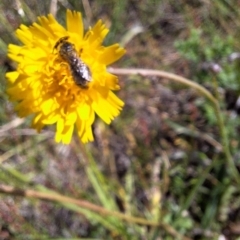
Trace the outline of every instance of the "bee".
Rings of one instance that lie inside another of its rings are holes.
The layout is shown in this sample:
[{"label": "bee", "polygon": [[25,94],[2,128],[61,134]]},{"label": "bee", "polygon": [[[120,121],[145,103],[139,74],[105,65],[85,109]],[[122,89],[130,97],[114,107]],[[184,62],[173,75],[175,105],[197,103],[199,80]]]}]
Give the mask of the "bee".
[{"label": "bee", "polygon": [[54,49],[58,50],[58,52],[61,58],[68,64],[71,71],[71,73],[75,83],[82,88],[86,88],[88,87],[88,83],[92,81],[92,75],[90,70],[88,66],[83,62],[75,48],[74,44],[73,44],[68,41],[69,37],[65,35],[65,37],[60,38],[57,42],[54,47]]}]

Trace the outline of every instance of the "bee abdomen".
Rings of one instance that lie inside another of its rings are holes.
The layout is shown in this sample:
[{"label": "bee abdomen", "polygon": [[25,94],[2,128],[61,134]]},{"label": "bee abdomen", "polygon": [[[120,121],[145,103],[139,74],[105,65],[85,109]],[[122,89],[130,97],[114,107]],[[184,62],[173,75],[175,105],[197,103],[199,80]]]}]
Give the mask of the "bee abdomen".
[{"label": "bee abdomen", "polygon": [[76,84],[83,87],[86,87],[88,83],[92,81],[92,78],[90,70],[88,66],[79,58],[77,59],[75,59],[77,63],[73,64],[69,64],[70,66],[73,78]]}]

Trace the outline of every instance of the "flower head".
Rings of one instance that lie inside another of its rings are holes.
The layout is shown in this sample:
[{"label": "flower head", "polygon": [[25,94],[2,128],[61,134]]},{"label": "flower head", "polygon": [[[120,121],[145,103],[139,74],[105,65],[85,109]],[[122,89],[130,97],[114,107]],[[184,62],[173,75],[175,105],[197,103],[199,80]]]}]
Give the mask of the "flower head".
[{"label": "flower head", "polygon": [[118,79],[117,77],[107,72],[106,66],[114,62],[124,55],[125,50],[117,44],[106,47],[102,46],[102,43],[109,30],[105,26],[100,20],[84,34],[84,29],[81,14],[78,12],[67,10],[66,19],[66,29],[58,23],[52,15],[45,16],[37,18],[39,23],[34,23],[29,27],[22,24],[16,32],[17,37],[24,44],[21,46],[10,44],[8,50],[8,56],[17,63],[17,67],[16,71],[7,73],[8,87],[7,92],[11,101],[17,102],[15,108],[20,117],[25,117],[29,115],[33,115],[32,127],[39,131],[46,125],[56,124],[56,133],[55,138],[56,142],[62,142],[66,144],[70,142],[72,137],[73,131],[76,128],[79,138],[84,142],[93,141],[92,128],[96,113],[102,120],[108,124],[118,115],[124,104],[112,91],[119,90]]}]

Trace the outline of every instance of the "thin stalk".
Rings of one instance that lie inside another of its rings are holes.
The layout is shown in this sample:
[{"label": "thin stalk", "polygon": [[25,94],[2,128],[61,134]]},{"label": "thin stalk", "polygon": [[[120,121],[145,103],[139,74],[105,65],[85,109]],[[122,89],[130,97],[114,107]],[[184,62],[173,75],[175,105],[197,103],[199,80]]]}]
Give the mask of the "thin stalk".
[{"label": "thin stalk", "polygon": [[221,109],[219,104],[220,100],[220,98],[218,90],[218,83],[216,78],[214,75],[213,79],[215,94],[217,100],[216,109],[215,111],[219,126],[221,137],[222,135],[222,143],[225,154],[227,159],[228,159],[228,163],[230,168],[230,174],[232,174],[236,180],[238,184],[240,183],[238,170],[236,169],[235,164],[230,151],[230,147],[228,135],[227,130],[225,126],[224,121],[223,114],[221,114]]},{"label": "thin stalk", "polygon": [[108,70],[112,73],[118,75],[133,75],[152,76],[156,76],[169,79],[169,80],[177,82],[192,88],[196,90],[198,93],[207,98],[211,102],[215,112],[219,129],[220,131],[221,138],[221,142],[223,146],[223,151],[225,155],[229,169],[230,173],[238,184],[240,184],[239,174],[232,157],[230,152],[228,135],[224,124],[223,118],[219,104],[218,99],[215,98],[207,89],[203,87],[199,84],[188,79],[172,73],[165,72],[165,71],[146,69],[125,69],[109,68]]},{"label": "thin stalk", "polygon": [[61,204],[73,204],[83,208],[88,209],[94,212],[96,212],[102,215],[103,216],[114,216],[120,219],[124,220],[128,222],[144,225],[155,227],[161,227],[165,229],[166,231],[176,238],[186,240],[190,240],[190,238],[184,236],[179,233],[173,228],[169,225],[164,223],[160,223],[152,221],[147,220],[142,218],[134,217],[119,212],[113,211],[111,211],[97,205],[91,203],[87,201],[76,199],[64,196],[57,193],[50,193],[32,190],[26,189],[27,190],[13,188],[12,186],[4,185],[0,185],[0,193],[9,194],[17,196],[21,196],[29,198],[33,198],[38,199],[45,200],[53,202],[57,202]]},{"label": "thin stalk", "polygon": [[[187,240],[191,240],[191,239],[182,235],[172,227],[169,225],[162,222],[155,221],[151,221],[141,218],[137,217],[133,217],[126,214],[123,214],[119,212],[111,210],[108,210],[100,206],[95,205],[86,201],[79,200],[75,200],[79,202],[74,202],[77,204],[81,204],[80,207],[84,202],[84,206],[81,207],[83,207],[93,211],[95,211],[104,216],[105,215],[114,216],[127,222],[143,225],[154,227],[161,227],[167,232],[171,235],[178,239]],[[86,145],[80,142],[80,147],[82,155],[82,159],[86,165],[85,167],[87,172],[88,171],[89,165],[91,162],[95,164],[94,159],[90,152],[90,151],[87,150]],[[70,198],[70,203],[74,199]],[[1,186],[0,188],[0,193],[1,191]],[[85,204],[86,202],[87,204],[86,206]]]}]

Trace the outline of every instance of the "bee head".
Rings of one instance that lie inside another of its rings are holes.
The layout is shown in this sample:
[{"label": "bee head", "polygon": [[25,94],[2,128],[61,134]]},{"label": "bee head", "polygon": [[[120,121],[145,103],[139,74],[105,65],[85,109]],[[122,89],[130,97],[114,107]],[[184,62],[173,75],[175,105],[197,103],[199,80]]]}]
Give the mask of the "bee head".
[{"label": "bee head", "polygon": [[74,44],[73,44],[68,41],[66,41],[70,38],[67,36],[65,37],[63,37],[58,40],[54,47],[54,49],[56,49],[61,57],[66,61],[68,62],[70,61],[77,56],[77,55]]}]

